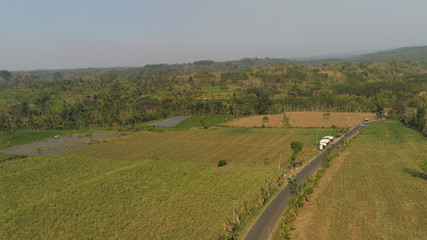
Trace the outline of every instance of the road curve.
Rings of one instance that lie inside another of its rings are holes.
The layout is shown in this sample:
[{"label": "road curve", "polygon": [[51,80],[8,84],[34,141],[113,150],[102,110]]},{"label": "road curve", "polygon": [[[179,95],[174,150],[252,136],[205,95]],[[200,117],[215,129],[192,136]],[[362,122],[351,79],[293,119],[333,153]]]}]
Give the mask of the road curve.
[{"label": "road curve", "polygon": [[[262,213],[250,230],[244,238],[246,240],[265,240],[269,239],[275,228],[278,224],[281,217],[284,213],[288,206],[288,203],[291,199],[291,194],[289,185],[287,185],[271,202],[267,207]],[[349,139],[362,128],[359,124],[351,130],[343,137],[335,143],[335,144],[328,148],[317,156],[297,174],[296,181],[298,185],[302,185],[318,168],[321,165],[323,157],[338,148],[342,142],[346,141]],[[382,120],[379,120],[366,123],[363,125],[368,125]]]}]

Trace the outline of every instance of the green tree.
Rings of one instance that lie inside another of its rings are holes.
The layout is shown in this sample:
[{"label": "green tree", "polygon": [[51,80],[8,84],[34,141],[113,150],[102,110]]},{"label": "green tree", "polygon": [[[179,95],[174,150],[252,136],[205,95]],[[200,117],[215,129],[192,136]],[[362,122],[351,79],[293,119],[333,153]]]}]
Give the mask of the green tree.
[{"label": "green tree", "polygon": [[63,78],[63,74],[59,72],[54,72],[53,75],[53,79],[56,80],[62,80]]},{"label": "green tree", "polygon": [[285,112],[283,115],[283,126],[285,127],[289,127],[290,126],[289,119],[289,118],[286,114]]},{"label": "green tree", "polygon": [[9,80],[10,79],[12,75],[9,71],[5,70],[1,70],[0,73],[0,77],[5,80]]},{"label": "green tree", "polygon": [[383,97],[377,97],[375,101],[376,107],[377,112],[380,112],[384,110],[384,109],[387,105],[387,99]]},{"label": "green tree", "polygon": [[296,160],[296,156],[294,155],[292,155],[289,160],[288,160],[291,166],[292,169]]},{"label": "green tree", "polygon": [[302,150],[303,144],[302,142],[296,141],[292,141],[291,144],[291,148],[293,151],[293,155],[296,157],[301,150]]},{"label": "green tree", "polygon": [[227,164],[226,160],[222,159],[218,161],[218,167],[221,167],[226,165]]},{"label": "green tree", "polygon": [[199,120],[203,128],[207,128],[207,121],[206,116],[200,116]]}]

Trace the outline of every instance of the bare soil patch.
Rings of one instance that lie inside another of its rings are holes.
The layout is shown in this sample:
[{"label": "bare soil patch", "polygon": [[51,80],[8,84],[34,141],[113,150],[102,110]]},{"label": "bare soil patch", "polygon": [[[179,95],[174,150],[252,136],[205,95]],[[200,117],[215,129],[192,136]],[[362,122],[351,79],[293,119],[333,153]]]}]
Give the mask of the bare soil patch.
[{"label": "bare soil patch", "polygon": [[[341,112],[289,112],[285,114],[289,117],[289,122],[291,127],[330,127],[334,126],[339,127],[347,127],[362,123],[364,119],[374,120],[376,118],[375,113],[365,113],[357,112],[359,113]],[[243,127],[260,127],[264,124],[265,127],[283,127],[283,113],[278,115],[262,115],[245,118],[237,119],[227,124],[228,126]],[[268,122],[262,119],[266,116],[268,118]]]}]

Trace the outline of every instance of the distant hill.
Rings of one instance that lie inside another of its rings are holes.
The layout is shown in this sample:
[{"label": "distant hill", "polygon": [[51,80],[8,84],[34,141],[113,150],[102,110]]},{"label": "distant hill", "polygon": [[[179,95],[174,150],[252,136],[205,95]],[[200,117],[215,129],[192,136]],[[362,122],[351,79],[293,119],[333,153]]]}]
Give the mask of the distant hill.
[{"label": "distant hill", "polygon": [[365,54],[345,59],[346,61],[355,63],[364,62],[377,62],[381,61],[385,62],[392,61],[427,61],[427,46],[421,46],[419,47],[404,47],[391,50],[384,51],[380,51],[373,53]]},{"label": "distant hill", "polygon": [[344,62],[354,63],[367,62],[386,62],[393,61],[416,62],[427,61],[427,46],[419,47],[406,47],[360,55],[351,57],[321,58],[317,57],[300,59],[270,58],[244,58],[239,60],[225,61],[219,62],[211,60],[203,60],[192,63],[172,64],[149,64],[142,67],[123,67],[95,68],[52,70],[18,71],[13,73],[18,74],[20,73],[31,76],[29,80],[41,79],[45,81],[55,80],[55,72],[60,74],[64,79],[72,79],[81,78],[87,76],[95,76],[104,74],[123,75],[148,74],[156,74],[161,73],[178,74],[196,72],[202,70],[206,70],[214,72],[221,72],[236,71],[242,69],[247,69],[256,68],[268,65],[277,64],[293,64],[310,66],[318,66],[324,64],[340,64]]}]

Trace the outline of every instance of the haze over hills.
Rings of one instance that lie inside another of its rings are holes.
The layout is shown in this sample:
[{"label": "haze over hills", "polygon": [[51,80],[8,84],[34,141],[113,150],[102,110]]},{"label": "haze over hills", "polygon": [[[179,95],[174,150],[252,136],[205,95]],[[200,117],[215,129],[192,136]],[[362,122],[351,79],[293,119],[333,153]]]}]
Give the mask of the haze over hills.
[{"label": "haze over hills", "polygon": [[391,61],[427,61],[427,46],[421,46],[419,47],[404,47],[386,51],[380,51],[373,53],[365,54],[349,58],[348,59],[349,61],[354,63],[361,62],[368,62]]},{"label": "haze over hills", "polygon": [[271,64],[289,63],[304,65],[339,64],[345,62],[353,63],[368,62],[408,61],[413,62],[427,61],[427,46],[421,46],[405,47],[389,50],[382,51],[347,57],[352,54],[344,54],[327,57],[316,56],[303,58],[245,58],[238,60],[223,61],[203,60],[191,63],[171,64],[149,64],[142,67],[123,67],[101,68],[64,69],[43,69],[31,71],[15,71],[18,72],[26,72],[41,76],[47,73],[51,74],[52,71],[60,71],[64,74],[68,75],[72,78],[102,74],[103,73],[116,73],[124,71],[128,73],[146,71],[168,70],[172,72],[191,72],[205,69],[217,72],[230,71],[246,68],[255,68]]}]

